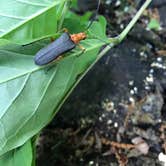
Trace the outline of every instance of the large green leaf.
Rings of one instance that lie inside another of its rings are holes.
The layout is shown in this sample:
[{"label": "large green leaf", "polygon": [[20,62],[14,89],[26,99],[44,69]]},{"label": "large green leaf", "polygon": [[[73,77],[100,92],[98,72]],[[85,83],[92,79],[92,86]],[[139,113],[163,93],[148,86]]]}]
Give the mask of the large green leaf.
[{"label": "large green leaf", "polygon": [[0,38],[3,38],[14,41],[14,42],[22,44],[28,43],[41,38],[44,37],[49,36],[57,31],[57,26],[58,22],[61,18],[61,14],[63,10],[64,5],[67,0],[42,0],[38,1],[28,0],[1,0],[0,3]]},{"label": "large green leaf", "polygon": [[[39,48],[43,47],[42,42],[41,42],[26,46],[19,46],[9,45],[0,47],[0,94],[0,141],[0,155],[23,144],[30,138],[40,131],[46,124],[48,124],[64,101],[64,100],[76,84],[78,79],[83,75],[91,64],[96,60],[99,49],[106,43],[102,41],[97,39],[90,38],[80,43],[86,48],[86,51],[82,54],[80,50],[74,49],[72,53],[60,60],[55,62],[52,64],[47,66],[41,67],[35,65],[32,57],[36,52]],[[100,35],[103,34],[103,38],[105,38],[105,24],[104,19],[102,16],[99,20],[99,23],[95,22],[91,28]]]},{"label": "large green leaf", "polygon": [[8,152],[1,156],[0,157],[0,166],[32,166],[33,162],[33,152],[32,145],[31,141],[27,141],[24,145],[18,148]]}]

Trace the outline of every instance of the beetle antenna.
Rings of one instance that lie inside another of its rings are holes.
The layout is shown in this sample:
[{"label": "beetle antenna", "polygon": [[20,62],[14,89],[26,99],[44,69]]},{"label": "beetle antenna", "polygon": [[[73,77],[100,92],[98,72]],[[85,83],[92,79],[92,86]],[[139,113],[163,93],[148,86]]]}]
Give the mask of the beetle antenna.
[{"label": "beetle antenna", "polygon": [[[101,1],[102,0],[98,0],[97,8],[94,15],[94,18],[96,18],[100,7]],[[87,31],[89,29],[94,21],[94,19],[92,19],[86,29]]]}]

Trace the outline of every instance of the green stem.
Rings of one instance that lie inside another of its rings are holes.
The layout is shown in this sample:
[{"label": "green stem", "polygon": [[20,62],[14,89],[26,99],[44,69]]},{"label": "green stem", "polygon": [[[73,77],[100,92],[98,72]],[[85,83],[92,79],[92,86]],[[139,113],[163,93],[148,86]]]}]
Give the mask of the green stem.
[{"label": "green stem", "polygon": [[135,24],[138,20],[144,11],[148,6],[152,0],[146,0],[146,1],[139,10],[135,16],[130,22],[128,25],[122,32],[119,36],[119,42],[121,42],[126,36]]},{"label": "green stem", "polygon": [[101,51],[96,59],[91,65],[84,73],[80,78],[78,81],[79,82],[87,73],[97,62],[100,58],[106,54],[110,49],[121,42],[127,35],[136,22],[139,18],[143,12],[148,6],[152,0],[146,0],[146,1],[139,10],[135,16],[130,22],[127,26],[121,33],[118,37],[113,38],[111,38],[115,40],[110,40],[110,44],[108,45]]},{"label": "green stem", "polygon": [[119,44],[123,39],[124,41],[124,39],[127,35],[138,20],[142,14],[143,12],[148,6],[152,0],[146,0],[145,2],[139,10],[134,17],[127,26],[120,34],[119,36],[118,34],[118,36],[114,38],[110,38],[110,41],[116,44]]}]

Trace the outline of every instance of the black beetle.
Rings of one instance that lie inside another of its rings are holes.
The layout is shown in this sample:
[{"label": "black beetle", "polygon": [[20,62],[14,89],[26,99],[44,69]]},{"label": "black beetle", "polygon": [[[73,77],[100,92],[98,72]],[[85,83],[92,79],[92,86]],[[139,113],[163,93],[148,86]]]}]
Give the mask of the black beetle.
[{"label": "black beetle", "polygon": [[40,66],[43,65],[47,64],[56,59],[61,55],[64,53],[69,51],[76,47],[76,43],[77,44],[82,40],[86,38],[86,34],[82,32],[83,33],[73,34],[71,35],[66,32],[62,34],[58,39],[51,43],[47,46],[43,48],[38,51],[34,58],[35,64],[40,65]]},{"label": "black beetle", "polygon": [[[86,39],[87,36],[85,32],[77,33],[79,34],[74,34],[70,35],[69,33],[65,32],[60,36],[60,37],[53,42],[51,43],[47,46],[38,51],[35,56],[34,59],[35,64],[40,66],[43,65],[47,64],[51,62],[56,59],[64,53],[65,53],[71,50],[76,47],[77,44],[82,40]],[[100,0],[98,0],[98,6],[96,12],[96,16],[99,9],[100,4]],[[91,26],[93,21],[91,21],[87,29]]]}]

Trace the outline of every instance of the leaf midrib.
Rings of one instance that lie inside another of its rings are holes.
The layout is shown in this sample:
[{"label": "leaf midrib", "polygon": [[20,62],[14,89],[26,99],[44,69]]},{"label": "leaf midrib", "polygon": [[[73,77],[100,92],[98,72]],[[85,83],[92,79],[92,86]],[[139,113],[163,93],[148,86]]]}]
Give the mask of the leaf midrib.
[{"label": "leaf midrib", "polygon": [[[17,75],[13,77],[8,78],[10,79],[2,80],[0,83],[1,84],[6,83],[13,80],[23,76],[27,74],[30,74],[37,71],[42,69],[46,67],[47,66],[41,66],[43,67],[38,67],[32,70],[27,71],[24,73]],[[98,48],[98,47],[103,45],[103,43],[100,43],[96,44],[94,45],[96,46],[92,45],[94,47],[91,47],[85,50],[87,51],[94,50],[92,49]],[[80,54],[80,52],[76,52],[78,53],[75,53],[71,55],[68,56],[75,56],[79,54]]]}]

